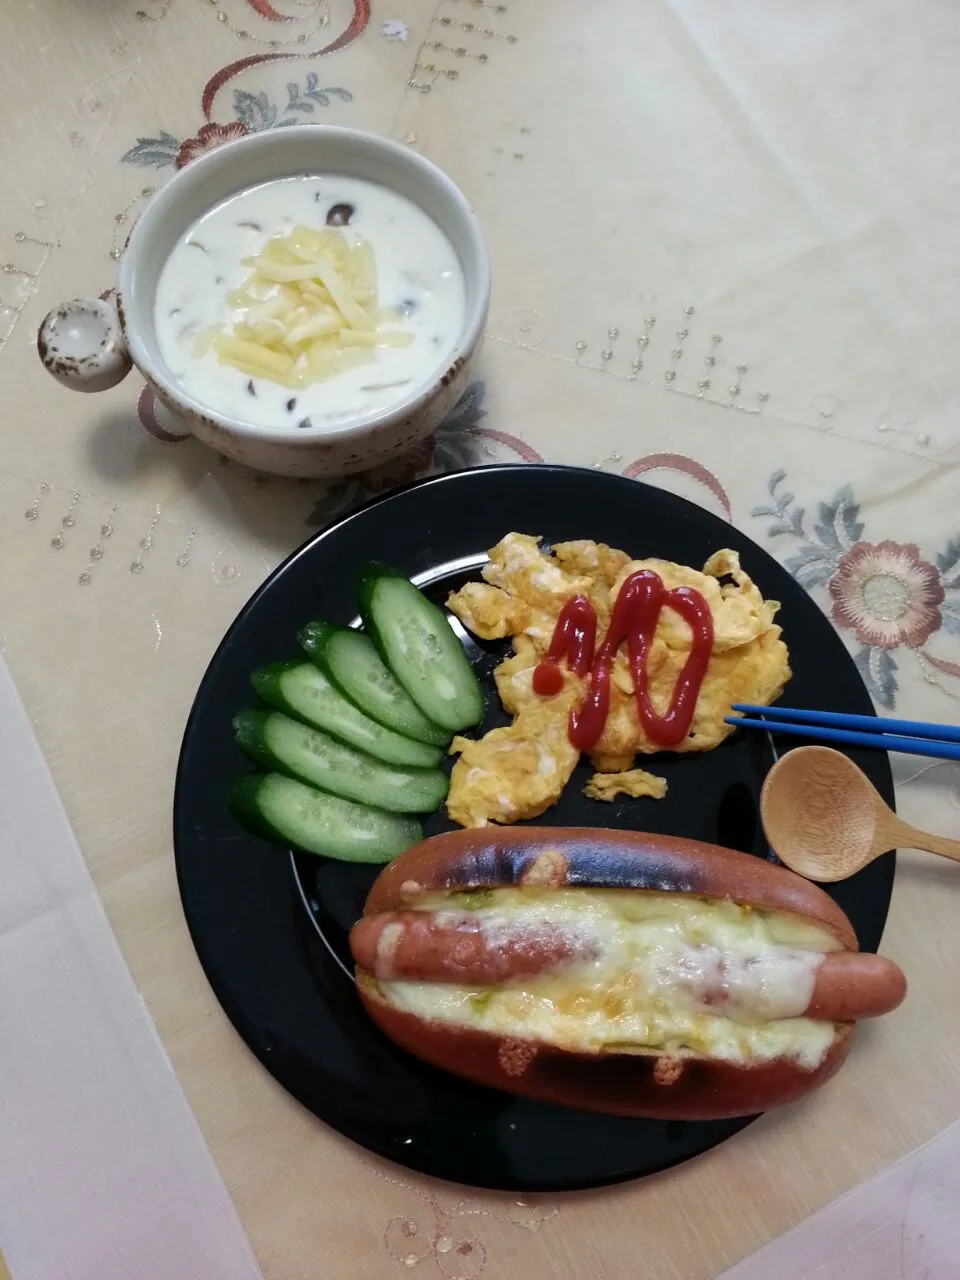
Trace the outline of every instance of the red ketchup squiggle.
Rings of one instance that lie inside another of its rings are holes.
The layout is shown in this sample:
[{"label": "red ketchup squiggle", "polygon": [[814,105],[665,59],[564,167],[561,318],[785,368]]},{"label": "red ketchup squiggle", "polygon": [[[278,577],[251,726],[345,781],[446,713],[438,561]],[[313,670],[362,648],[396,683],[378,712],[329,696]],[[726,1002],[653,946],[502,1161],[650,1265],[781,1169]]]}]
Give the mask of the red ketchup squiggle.
[{"label": "red ketchup squiggle", "polygon": [[588,675],[593,665],[597,624],[596,613],[588,599],[581,594],[570,599],[562,609],[546,656],[535,669],[533,677],[533,689],[539,696],[554,696],[563,690],[564,679],[559,667],[560,661],[566,658],[568,669],[574,674],[582,677]]},{"label": "red ketchup squiggle", "polygon": [[[558,664],[565,657],[569,671],[581,677],[591,673],[590,685],[583,703],[571,711],[568,729],[570,743],[583,753],[589,751],[602,735],[609,711],[611,670],[618,648],[626,640],[640,723],[649,739],[665,748],[676,747],[689,732],[702,683],[713,648],[714,636],[711,610],[701,594],[686,586],[667,590],[658,574],[650,570],[641,570],[627,577],[620,589],[607,633],[595,657],[596,613],[584,595],[572,598],[561,612],[548,652],[533,673],[533,689],[540,696],[553,696],[563,689],[563,676]],[[668,707],[662,716],[654,710],[649,694],[647,661],[661,611],[668,606],[688,622],[693,636],[690,652],[678,677]]]}]

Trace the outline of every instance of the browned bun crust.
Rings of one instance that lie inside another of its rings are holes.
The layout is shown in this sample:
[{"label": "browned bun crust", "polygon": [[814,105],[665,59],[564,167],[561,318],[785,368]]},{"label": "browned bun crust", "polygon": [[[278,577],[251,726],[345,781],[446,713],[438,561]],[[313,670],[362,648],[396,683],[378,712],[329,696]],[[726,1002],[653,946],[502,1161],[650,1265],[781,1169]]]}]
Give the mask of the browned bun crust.
[{"label": "browned bun crust", "polygon": [[510,1039],[480,1030],[429,1020],[393,1008],[380,994],[368,974],[359,973],[358,993],[370,1017],[389,1038],[412,1054],[457,1076],[508,1092],[579,1109],[621,1116],[687,1120],[705,1120],[750,1115],[793,1101],[828,1081],[842,1066],[851,1044],[855,1023],[838,1024],[833,1044],[818,1067],[810,1072],[789,1059],[745,1065],[697,1057],[677,1057],[654,1052],[639,1054],[617,1052],[575,1053],[529,1039]]},{"label": "browned bun crust", "polygon": [[375,881],[365,904],[364,916],[410,907],[425,892],[529,885],[550,888],[573,887],[683,892],[802,917],[832,933],[845,950],[859,950],[855,933],[843,910],[820,888],[787,869],[752,856],[692,840],[620,830],[547,827],[491,827],[478,830],[457,830],[424,840],[388,864]]}]

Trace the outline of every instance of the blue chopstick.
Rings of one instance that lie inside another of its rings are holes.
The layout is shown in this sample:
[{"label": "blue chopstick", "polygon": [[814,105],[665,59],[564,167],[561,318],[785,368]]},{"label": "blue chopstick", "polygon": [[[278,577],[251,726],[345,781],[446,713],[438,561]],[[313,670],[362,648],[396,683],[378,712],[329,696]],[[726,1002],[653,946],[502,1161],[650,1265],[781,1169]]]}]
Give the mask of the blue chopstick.
[{"label": "blue chopstick", "polygon": [[801,724],[771,719],[767,720],[732,716],[725,718],[725,723],[738,727],[761,729],[771,733],[793,735],[843,744],[911,754],[915,755],[960,761],[960,743],[939,742],[928,739],[890,734],[853,732],[819,725]]},{"label": "blue chopstick", "polygon": [[944,742],[960,742],[960,728],[947,725],[851,714],[799,709],[789,707],[746,704],[734,704],[732,710],[753,716],[761,716],[766,719],[785,720],[803,724],[828,726],[848,730],[862,729],[872,733],[889,733]]}]

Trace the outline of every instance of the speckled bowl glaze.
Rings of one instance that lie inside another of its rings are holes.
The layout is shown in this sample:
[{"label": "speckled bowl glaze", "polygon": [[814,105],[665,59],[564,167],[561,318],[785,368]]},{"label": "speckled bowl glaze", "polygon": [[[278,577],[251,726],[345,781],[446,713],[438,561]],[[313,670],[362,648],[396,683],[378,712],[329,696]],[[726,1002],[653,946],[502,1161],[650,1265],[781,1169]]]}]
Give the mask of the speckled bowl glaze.
[{"label": "speckled bowl glaze", "polygon": [[[446,175],[410,148],[379,136],[343,128],[305,125],[266,131],[230,142],[188,164],[153,197],[131,232],[120,263],[115,304],[96,299],[80,299],[55,307],[45,318],[38,333],[38,350],[45,367],[61,384],[80,391],[99,391],[118,384],[134,365],[189,432],[221,454],[256,469],[294,477],[341,476],[369,469],[406,452],[435,431],[463,393],[486,320],[490,290],[490,265],[478,222],[462,193]],[[154,303],[158,279],[172,247],[194,222],[214,206],[239,191],[274,179],[328,173],[360,178],[389,187],[418,205],[445,232],[459,258],[466,285],[465,323],[447,366],[431,381],[389,407],[334,428],[266,427],[216,412],[192,398],[174,380],[161,355],[154,326]]]}]

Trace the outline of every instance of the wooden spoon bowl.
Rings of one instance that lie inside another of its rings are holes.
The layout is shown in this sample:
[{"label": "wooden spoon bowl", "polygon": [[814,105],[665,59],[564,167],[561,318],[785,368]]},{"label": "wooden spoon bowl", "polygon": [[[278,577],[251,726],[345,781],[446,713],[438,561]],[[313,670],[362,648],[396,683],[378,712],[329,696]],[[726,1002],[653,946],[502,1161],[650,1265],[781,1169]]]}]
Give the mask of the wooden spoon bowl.
[{"label": "wooden spoon bowl", "polygon": [[960,842],[921,831],[906,824],[892,812],[860,769],[842,753],[826,747],[812,746],[790,750],[773,767],[765,780],[760,801],[761,820],[770,846],[784,864],[809,879],[826,883],[850,877],[883,853],[902,845],[960,861]]}]

